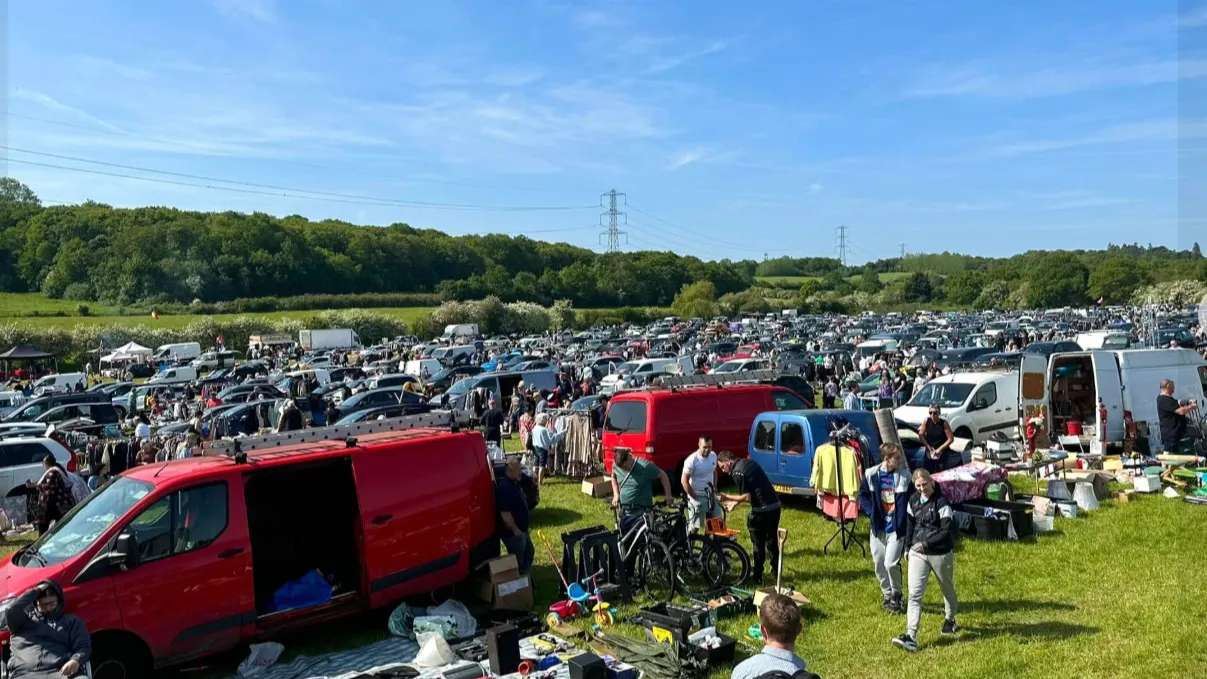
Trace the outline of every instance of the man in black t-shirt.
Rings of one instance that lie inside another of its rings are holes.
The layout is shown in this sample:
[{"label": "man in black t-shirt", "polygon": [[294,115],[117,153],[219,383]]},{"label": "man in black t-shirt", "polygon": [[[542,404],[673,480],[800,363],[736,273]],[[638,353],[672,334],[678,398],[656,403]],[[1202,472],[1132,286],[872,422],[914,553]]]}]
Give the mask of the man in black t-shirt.
[{"label": "man in black t-shirt", "polygon": [[717,457],[717,463],[720,470],[734,479],[739,491],[739,495],[719,494],[718,499],[723,502],[749,502],[752,507],[746,523],[752,542],[754,562],[752,575],[756,584],[762,580],[764,562],[770,557],[770,567],[773,572],[779,559],[778,530],[781,512],[781,504],[775,489],[758,463],[748,459],[737,459],[730,451],[722,451]]},{"label": "man in black t-shirt", "polygon": [[1197,401],[1193,400],[1188,401],[1184,404],[1176,400],[1173,395],[1175,385],[1172,380],[1164,379],[1160,385],[1161,392],[1156,401],[1156,406],[1159,418],[1162,449],[1166,452],[1178,453],[1186,450],[1183,441],[1185,437],[1188,423],[1187,413],[1197,410]]},{"label": "man in black t-shirt", "polygon": [[502,412],[498,407],[494,398],[489,398],[488,409],[483,413],[482,420],[482,424],[486,441],[493,442],[501,448],[502,448],[501,436],[502,426],[504,422],[504,416]]}]

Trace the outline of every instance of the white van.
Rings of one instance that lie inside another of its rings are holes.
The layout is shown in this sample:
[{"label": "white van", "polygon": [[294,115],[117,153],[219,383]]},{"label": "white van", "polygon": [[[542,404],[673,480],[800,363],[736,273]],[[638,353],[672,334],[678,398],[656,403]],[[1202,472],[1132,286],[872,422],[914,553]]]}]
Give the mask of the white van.
[{"label": "white van", "polygon": [[147,383],[162,384],[182,384],[191,382],[197,379],[197,369],[191,366],[182,366],[180,367],[168,368],[149,379]]},{"label": "white van", "polygon": [[443,364],[453,365],[459,359],[464,356],[466,361],[474,354],[475,350],[474,346],[460,345],[455,346],[445,347],[437,349],[432,352],[432,358]]},{"label": "white van", "polygon": [[207,371],[219,368],[233,367],[237,359],[236,355],[238,352],[230,350],[225,350],[221,351],[208,351],[192,361],[191,366],[199,370]]},{"label": "white van", "polygon": [[198,358],[201,354],[201,347],[199,342],[187,342],[162,345],[156,349],[153,358],[155,362],[174,362],[180,360],[192,360]]},{"label": "white van", "polygon": [[878,340],[871,340],[861,343],[856,347],[855,356],[859,358],[867,357],[871,357],[878,353],[895,352],[898,348],[898,341],[891,339],[880,339]]},{"label": "white van", "polygon": [[984,330],[984,336],[991,339],[1005,331],[1010,330],[1017,330],[1019,326],[1018,320],[1008,320],[1006,321],[993,321],[986,324]]},{"label": "white van", "polygon": [[1106,412],[1105,441],[1109,445],[1122,443],[1126,430],[1126,421],[1146,422],[1152,450],[1160,450],[1160,429],[1156,406],[1160,382],[1167,378],[1175,383],[1174,398],[1179,400],[1204,399],[1207,395],[1207,362],[1195,351],[1187,349],[1137,349],[1116,351],[1104,350],[1052,354],[1047,360],[1041,355],[1023,354],[1019,375],[1022,421],[1043,414],[1049,430],[1054,436],[1067,434],[1067,422],[1081,420],[1084,435],[1093,437],[1103,430],[1099,401]]},{"label": "white van", "polygon": [[44,376],[32,384],[31,388],[34,395],[38,396],[55,393],[69,393],[76,390],[77,385],[87,386],[85,373],[61,373]]},{"label": "white van", "polygon": [[975,444],[984,442],[993,433],[1003,431],[1011,438],[1017,438],[1019,420],[1018,375],[1013,372],[963,372],[939,377],[929,382],[905,405],[894,409],[895,418],[913,425],[920,425],[927,418],[931,405],[939,405],[943,419],[948,421],[955,437],[969,439]]},{"label": "white van", "polygon": [[616,372],[607,375],[600,381],[600,391],[607,393],[613,392],[624,386],[639,386],[645,383],[648,378],[660,374],[678,374],[689,375],[694,374],[694,365],[691,356],[685,356],[672,359],[645,359],[622,364],[617,367]]},{"label": "white van", "polygon": [[0,419],[25,403],[26,400],[22,391],[0,391]]},{"label": "white van", "polygon": [[400,366],[400,372],[422,378],[426,369],[426,374],[429,378],[435,375],[444,368],[438,359],[413,359],[406,362]]}]

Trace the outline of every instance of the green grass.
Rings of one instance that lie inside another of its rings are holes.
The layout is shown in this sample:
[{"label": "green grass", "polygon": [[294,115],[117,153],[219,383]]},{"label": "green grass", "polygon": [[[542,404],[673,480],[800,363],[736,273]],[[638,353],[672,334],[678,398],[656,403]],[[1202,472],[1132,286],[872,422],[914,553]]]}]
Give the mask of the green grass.
[{"label": "green grass", "polygon": [[28,316],[35,313],[48,315],[61,312],[69,316],[77,316],[77,307],[81,303],[89,307],[90,314],[109,315],[114,314],[116,310],[96,302],[81,302],[69,300],[47,298],[39,293],[20,293],[0,292],[0,318],[15,316]]},{"label": "green grass", "polygon": [[[917,655],[910,655],[890,645],[890,639],[904,632],[905,619],[881,611],[879,589],[869,561],[856,551],[821,553],[834,528],[809,502],[787,498],[781,525],[790,531],[784,562],[784,579],[812,600],[796,650],[815,672],[828,679],[901,676],[968,678],[988,677],[1047,678],[1057,674],[1080,677],[1194,676],[1202,660],[1202,631],[1207,622],[1200,584],[1207,533],[1207,510],[1157,496],[1141,496],[1126,504],[1105,502],[1102,509],[1074,520],[1057,520],[1057,530],[1024,542],[992,543],[962,540],[957,545],[956,580],[960,600],[959,635],[941,638],[942,600],[933,578],[926,594]],[[559,578],[539,535],[560,555],[560,533],[595,525],[612,526],[608,503],[582,495],[577,481],[553,479],[543,488],[541,504],[531,518],[537,560],[533,572],[537,612],[555,601]],[[385,611],[333,626],[321,626],[288,639],[286,659],[358,647],[386,637]],[[754,615],[721,622],[723,632],[743,640]],[[213,665],[213,677],[229,676],[238,660],[232,658],[228,665]],[[614,631],[638,638],[643,632],[634,625],[619,625]],[[744,508],[731,517],[731,526],[745,530]],[[714,668],[708,679],[726,679],[731,668]],[[617,618],[631,617],[637,606],[620,606]],[[740,658],[758,646],[746,639]],[[1021,493],[1033,490],[1031,481],[1016,484]],[[865,519],[859,528],[866,537]]]},{"label": "green grass", "polygon": [[[152,319],[149,314],[136,316],[92,315],[85,317],[75,316],[22,316],[12,315],[0,299],[0,324],[9,322],[36,327],[55,327],[70,328],[81,324],[94,325],[105,325],[116,324],[129,326],[142,325],[155,328],[181,328],[193,321],[207,317],[202,315],[161,315],[158,320]],[[318,313],[319,310],[304,311],[285,311],[249,314],[217,314],[209,317],[217,321],[229,320],[244,315],[269,319],[292,318],[298,319]],[[411,322],[431,311],[431,307],[391,307],[367,309],[370,311],[398,317]]]}]

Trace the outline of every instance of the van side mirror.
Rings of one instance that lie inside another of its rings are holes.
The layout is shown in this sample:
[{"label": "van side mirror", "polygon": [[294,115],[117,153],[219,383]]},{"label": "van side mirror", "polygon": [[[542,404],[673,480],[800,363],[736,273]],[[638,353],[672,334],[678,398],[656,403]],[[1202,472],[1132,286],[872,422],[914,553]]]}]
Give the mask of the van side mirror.
[{"label": "van side mirror", "polygon": [[139,552],[136,538],[132,535],[127,533],[121,533],[115,540],[112,548],[107,555],[107,559],[110,565],[114,567],[126,566],[128,568],[132,568],[138,565]]}]

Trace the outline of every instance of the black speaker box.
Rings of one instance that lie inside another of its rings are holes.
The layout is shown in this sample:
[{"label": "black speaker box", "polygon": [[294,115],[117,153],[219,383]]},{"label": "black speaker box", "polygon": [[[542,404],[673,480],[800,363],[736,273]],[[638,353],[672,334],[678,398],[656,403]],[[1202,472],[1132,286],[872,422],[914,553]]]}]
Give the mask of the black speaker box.
[{"label": "black speaker box", "polygon": [[568,662],[570,679],[607,679],[607,668],[605,662],[600,658],[590,653],[586,653],[570,658]]},{"label": "black speaker box", "polygon": [[488,629],[486,633],[486,642],[491,673],[496,676],[511,674],[517,671],[521,660],[519,646],[520,637],[519,630],[513,625],[505,624]]}]

